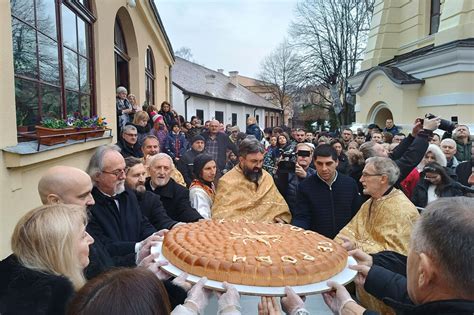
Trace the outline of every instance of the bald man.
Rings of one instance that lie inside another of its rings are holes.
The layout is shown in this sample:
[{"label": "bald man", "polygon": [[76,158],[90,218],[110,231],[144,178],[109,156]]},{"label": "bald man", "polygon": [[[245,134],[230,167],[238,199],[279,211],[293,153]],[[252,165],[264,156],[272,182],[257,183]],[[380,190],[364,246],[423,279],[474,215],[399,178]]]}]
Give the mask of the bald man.
[{"label": "bald man", "polygon": [[91,193],[93,186],[89,175],[83,171],[74,167],[64,166],[54,166],[46,171],[38,183],[38,191],[43,204],[50,204],[63,203],[90,206],[95,203]]},{"label": "bald man", "polygon": [[[89,175],[83,171],[77,168],[68,166],[54,166],[46,171],[38,183],[38,191],[43,204],[51,204],[64,203],[85,206],[91,206],[95,204],[94,198],[91,193],[93,187],[91,179]],[[90,279],[103,272],[111,268],[119,266],[134,266],[150,255],[150,248],[151,242],[142,248],[136,258],[135,253],[125,255],[112,257],[108,252],[103,243],[88,230],[95,241],[90,247],[90,263],[85,272],[86,277]]]}]

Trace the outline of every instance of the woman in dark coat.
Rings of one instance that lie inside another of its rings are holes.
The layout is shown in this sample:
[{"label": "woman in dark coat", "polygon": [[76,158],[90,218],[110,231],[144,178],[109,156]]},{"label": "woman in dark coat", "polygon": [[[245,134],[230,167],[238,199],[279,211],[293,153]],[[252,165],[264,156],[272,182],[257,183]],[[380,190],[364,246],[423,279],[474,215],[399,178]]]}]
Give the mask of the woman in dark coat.
[{"label": "woman in dark coat", "polygon": [[474,191],[474,189],[464,186],[450,177],[444,167],[435,162],[426,165],[420,175],[420,179],[413,192],[412,199],[413,204],[418,207],[426,207],[427,204],[442,197],[447,197],[462,196],[467,193]]},{"label": "woman in dark coat", "polygon": [[171,104],[166,101],[162,102],[160,111],[157,113],[163,116],[163,119],[166,126],[168,130],[171,130],[172,125],[176,123],[178,123],[179,125],[177,118],[171,109]]},{"label": "woman in dark coat", "polygon": [[79,290],[85,282],[83,271],[89,263],[89,246],[94,240],[85,230],[87,215],[85,208],[80,206],[57,204],[58,205],[43,206],[30,211],[20,219],[13,232],[11,243],[13,254],[0,262],[0,314],[4,315],[13,314],[65,314],[67,305],[75,291]]},{"label": "woman in dark coat", "polygon": [[348,175],[350,172],[350,166],[348,158],[344,152],[343,151],[343,145],[340,139],[333,139],[330,144],[335,149],[337,153],[338,161],[337,171],[343,174]]}]

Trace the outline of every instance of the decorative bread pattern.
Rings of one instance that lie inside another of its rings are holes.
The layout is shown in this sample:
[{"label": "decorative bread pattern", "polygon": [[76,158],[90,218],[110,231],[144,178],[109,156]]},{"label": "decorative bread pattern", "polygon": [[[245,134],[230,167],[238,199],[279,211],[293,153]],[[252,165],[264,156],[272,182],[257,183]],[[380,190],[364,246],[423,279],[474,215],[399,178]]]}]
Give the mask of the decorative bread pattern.
[{"label": "decorative bread pattern", "polygon": [[231,283],[258,286],[269,286],[302,285],[323,281],[340,272],[345,268],[348,256],[346,250],[332,240],[312,231],[307,231],[292,225],[219,220],[205,220],[176,227],[166,234],[161,253],[174,265],[180,269],[197,276],[205,276],[210,280],[225,281]]}]

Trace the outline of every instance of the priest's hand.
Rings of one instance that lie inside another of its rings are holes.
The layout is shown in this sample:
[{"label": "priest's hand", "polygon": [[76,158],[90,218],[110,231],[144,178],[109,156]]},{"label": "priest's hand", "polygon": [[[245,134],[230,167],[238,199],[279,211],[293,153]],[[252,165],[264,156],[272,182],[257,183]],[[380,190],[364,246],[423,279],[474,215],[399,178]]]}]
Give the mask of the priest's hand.
[{"label": "priest's hand", "polygon": [[348,254],[354,258],[357,262],[360,265],[364,265],[370,267],[373,265],[373,260],[372,256],[366,253],[360,249],[356,249],[348,252]]},{"label": "priest's hand", "polygon": [[354,250],[356,248],[355,243],[348,238],[342,235],[339,235],[341,236],[337,236],[344,242],[340,245],[343,247],[348,251]]}]

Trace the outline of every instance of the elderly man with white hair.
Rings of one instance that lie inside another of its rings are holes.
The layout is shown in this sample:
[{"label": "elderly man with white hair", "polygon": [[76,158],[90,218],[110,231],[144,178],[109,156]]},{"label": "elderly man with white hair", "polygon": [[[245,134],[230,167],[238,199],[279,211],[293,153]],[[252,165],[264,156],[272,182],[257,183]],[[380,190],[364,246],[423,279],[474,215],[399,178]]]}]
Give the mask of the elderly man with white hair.
[{"label": "elderly man with white hair", "polygon": [[459,163],[459,162],[456,157],[457,149],[456,143],[453,139],[449,138],[448,138],[441,140],[440,147],[446,157],[447,163],[446,167],[447,167],[452,170],[455,170]]},{"label": "elderly man with white hair", "polygon": [[162,203],[169,217],[176,221],[183,222],[195,222],[203,218],[190,204],[189,191],[186,187],[180,185],[171,177],[174,169],[173,161],[169,155],[162,153],[158,153],[148,159],[147,164],[150,177],[146,180],[145,185],[146,189],[159,195]]},{"label": "elderly man with white hair", "polygon": [[[386,250],[394,251],[407,256],[409,241],[414,222],[420,217],[416,208],[403,192],[393,187],[397,181],[400,174],[400,170],[394,161],[389,158],[379,157],[370,157],[366,162],[360,181],[363,186],[363,192],[371,197],[361,207],[358,212],[336,237],[336,240],[340,241],[346,249],[353,249],[358,248],[370,254]],[[384,312],[391,312],[384,305],[362,290],[358,290],[361,301],[364,306]]]}]

